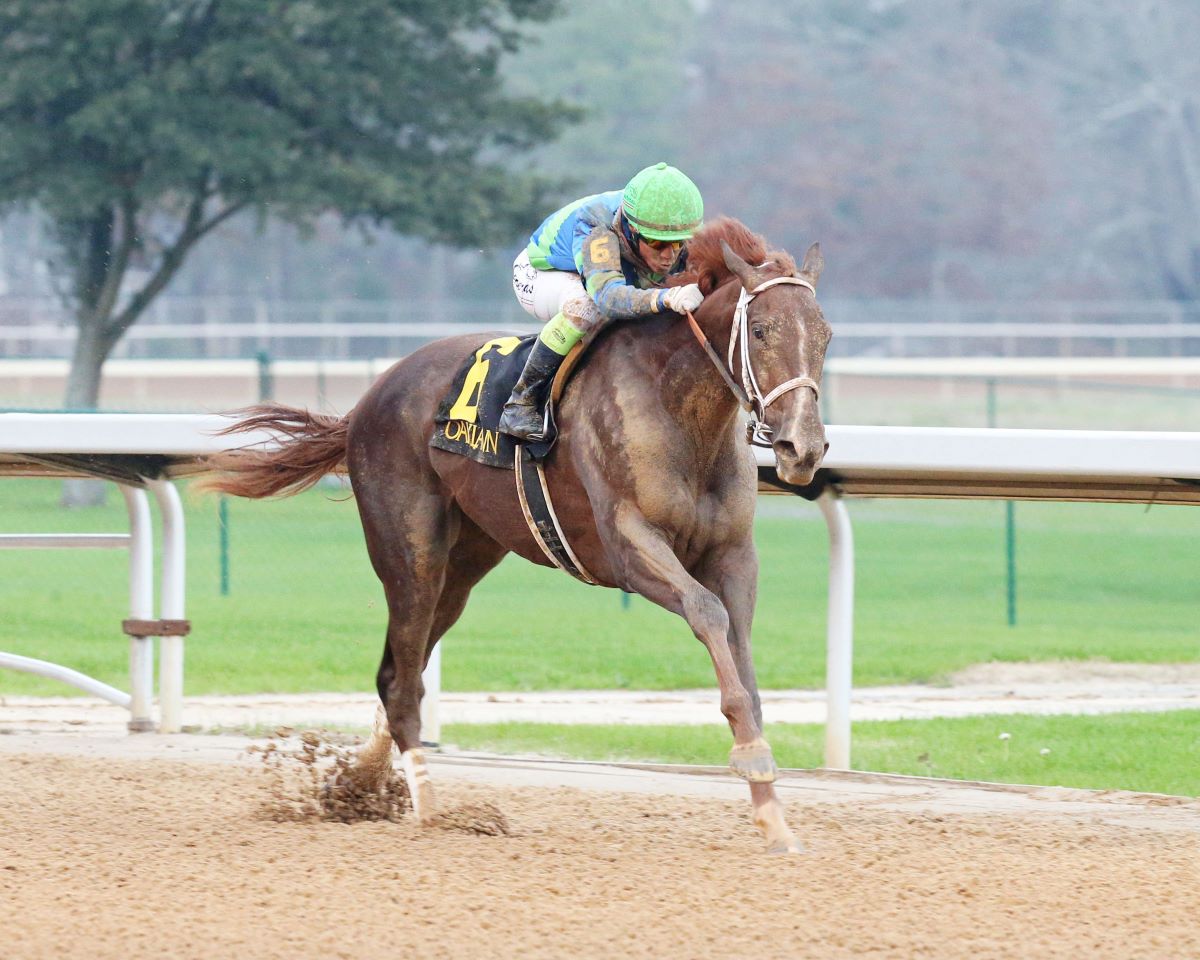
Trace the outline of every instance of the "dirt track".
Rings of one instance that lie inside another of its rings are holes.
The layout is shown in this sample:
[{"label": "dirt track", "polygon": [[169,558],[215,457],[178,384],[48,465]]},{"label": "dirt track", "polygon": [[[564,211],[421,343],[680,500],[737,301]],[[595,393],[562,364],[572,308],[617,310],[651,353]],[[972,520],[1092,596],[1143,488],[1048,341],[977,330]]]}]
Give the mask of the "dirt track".
[{"label": "dirt track", "polygon": [[[139,738],[92,742],[3,737],[0,744],[0,955],[9,960],[54,957],[370,958],[439,957],[1188,957],[1200,955],[1200,803],[1066,791],[994,791],[934,784],[801,777],[780,782],[792,823],[811,850],[805,857],[773,858],[761,854],[740,785],[720,778],[528,764],[497,772],[487,762],[443,761],[433,767],[443,806],[490,800],[507,815],[510,837],[419,829],[410,822],[273,823],[262,809],[271,796],[263,773],[227,747],[204,748],[208,738]],[[503,784],[548,782],[580,783],[585,789]]]}]

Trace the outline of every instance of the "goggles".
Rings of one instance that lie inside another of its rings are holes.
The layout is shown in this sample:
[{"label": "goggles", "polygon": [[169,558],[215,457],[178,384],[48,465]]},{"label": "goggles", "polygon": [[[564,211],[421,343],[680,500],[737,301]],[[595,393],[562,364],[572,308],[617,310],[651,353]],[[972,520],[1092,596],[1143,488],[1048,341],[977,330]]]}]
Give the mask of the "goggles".
[{"label": "goggles", "polygon": [[685,241],[681,240],[660,240],[647,237],[641,234],[636,234],[638,240],[654,250],[660,252],[666,250],[679,251],[683,246]]}]

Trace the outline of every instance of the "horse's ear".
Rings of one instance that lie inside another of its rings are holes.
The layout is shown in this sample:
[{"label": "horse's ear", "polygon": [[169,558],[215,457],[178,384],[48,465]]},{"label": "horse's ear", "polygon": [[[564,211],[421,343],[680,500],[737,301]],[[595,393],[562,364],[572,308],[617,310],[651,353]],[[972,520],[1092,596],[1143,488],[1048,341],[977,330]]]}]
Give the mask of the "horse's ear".
[{"label": "horse's ear", "polygon": [[824,266],[824,262],[818,242],[814,242],[806,252],[800,272],[801,277],[809,281],[815,288]]},{"label": "horse's ear", "polygon": [[721,248],[725,264],[729,269],[741,282],[743,286],[748,290],[752,289],[757,285],[755,279],[755,270],[738,255],[732,249],[725,240],[721,240]]}]

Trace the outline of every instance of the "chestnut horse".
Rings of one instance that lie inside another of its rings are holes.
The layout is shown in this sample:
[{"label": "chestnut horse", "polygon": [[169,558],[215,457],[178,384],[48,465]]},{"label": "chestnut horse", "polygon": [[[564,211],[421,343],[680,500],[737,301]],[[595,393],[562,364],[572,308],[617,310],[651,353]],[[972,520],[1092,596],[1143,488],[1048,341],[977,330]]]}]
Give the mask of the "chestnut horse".
[{"label": "chestnut horse", "polygon": [[[559,523],[579,560],[600,584],[638,594],[684,618],[713,660],[722,710],[733,732],[730,768],[749,782],[755,822],[774,852],[799,851],[774,790],[775,762],[763,735],[760,703],[751,656],[751,624],[756,596],[757,562],[752,532],[757,476],[735,390],[754,406],[775,453],[779,476],[790,485],[810,483],[827,448],[816,396],[830,334],[814,292],[824,262],[815,243],[800,266],[737,222],[723,217],[700,230],[688,245],[688,267],[673,283],[698,282],[706,297],[694,318],[698,331],[674,313],[607,325],[588,347],[558,407],[559,440],[544,464]],[[207,486],[247,498],[295,493],[344,463],[351,479],[372,563],[386,594],[390,622],[376,685],[382,702],[374,736],[362,754],[363,768],[389,768],[393,740],[399,749],[417,817],[427,823],[435,809],[419,735],[423,670],[437,641],[457,621],[475,584],[510,551],[541,565],[550,565],[525,523],[513,475],[430,446],[435,414],[465,358],[495,333],[470,333],[433,342],[404,358],[379,378],[350,413],[339,419],[277,404],[249,408],[226,433],[272,429],[282,440],[277,448],[230,450],[215,463],[222,472]],[[700,330],[716,351],[702,348]]]}]

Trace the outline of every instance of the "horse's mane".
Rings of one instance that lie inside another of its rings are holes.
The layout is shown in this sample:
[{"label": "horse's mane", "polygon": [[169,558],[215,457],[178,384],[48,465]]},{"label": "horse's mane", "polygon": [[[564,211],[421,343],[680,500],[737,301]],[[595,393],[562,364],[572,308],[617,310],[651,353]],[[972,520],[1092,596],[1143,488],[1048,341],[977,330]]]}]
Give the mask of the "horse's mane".
[{"label": "horse's mane", "polygon": [[794,259],[784,251],[769,250],[763,237],[750,231],[746,226],[736,219],[722,216],[706,223],[687,243],[687,264],[684,270],[667,281],[668,287],[695,282],[706,296],[733,277],[724,261],[721,245],[723,239],[736,254],[752,266],[772,264],[778,269],[781,276],[794,276],[796,268]]}]

